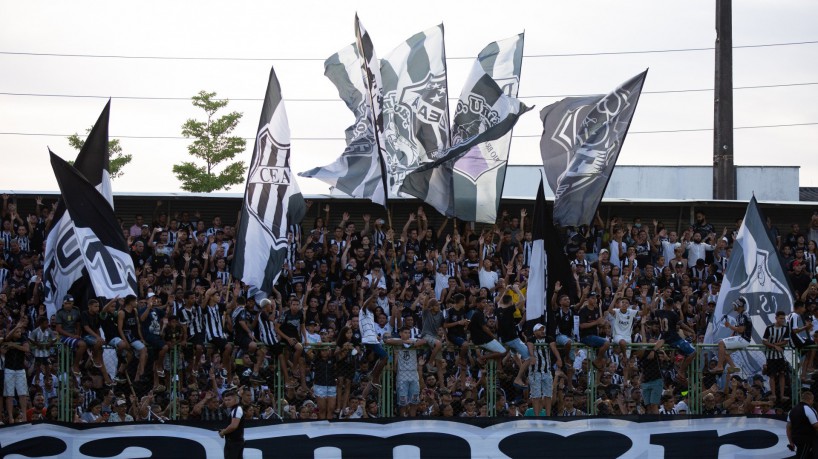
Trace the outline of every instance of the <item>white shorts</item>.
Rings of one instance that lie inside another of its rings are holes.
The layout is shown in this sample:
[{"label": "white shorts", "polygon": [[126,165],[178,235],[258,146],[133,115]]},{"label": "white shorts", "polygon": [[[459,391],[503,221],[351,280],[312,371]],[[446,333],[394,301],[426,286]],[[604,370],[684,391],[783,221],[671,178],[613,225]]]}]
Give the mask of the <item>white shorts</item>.
[{"label": "white shorts", "polygon": [[26,379],[26,374],[25,370],[18,370],[4,369],[4,391],[3,393],[5,397],[24,396],[28,397],[28,389]]},{"label": "white shorts", "polygon": [[727,350],[735,350],[744,349],[748,347],[750,343],[740,336],[731,336],[722,340]]},{"label": "white shorts", "polygon": [[617,345],[623,340],[628,344],[632,343],[632,338],[631,336],[621,335],[615,335],[612,340],[612,344]]}]

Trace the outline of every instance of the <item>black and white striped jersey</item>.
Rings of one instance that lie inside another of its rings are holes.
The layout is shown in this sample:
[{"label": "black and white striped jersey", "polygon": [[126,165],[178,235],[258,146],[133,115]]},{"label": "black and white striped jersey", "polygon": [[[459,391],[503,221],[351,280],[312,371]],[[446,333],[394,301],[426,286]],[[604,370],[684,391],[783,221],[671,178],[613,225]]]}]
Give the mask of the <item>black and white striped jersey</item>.
[{"label": "black and white striped jersey", "polygon": [[[765,330],[763,339],[767,341],[768,343],[773,344],[783,341],[789,342],[790,338],[790,330],[788,326],[781,326],[781,327],[771,324]],[[784,359],[784,354],[781,352],[771,347],[766,347],[765,354],[767,359]]]},{"label": "black and white striped jersey", "polygon": [[188,327],[187,333],[189,338],[191,338],[197,335],[204,333],[203,321],[201,308],[198,305],[194,304],[190,309],[184,308],[181,311],[180,323]]},{"label": "black and white striped jersey", "polygon": [[551,365],[551,350],[549,346],[549,342],[553,340],[548,337],[534,340],[534,351],[529,369],[529,373],[545,373],[550,371]]},{"label": "black and white striped jersey", "polygon": [[215,339],[226,339],[226,335],[224,328],[222,310],[218,304],[214,304],[214,305],[203,308],[204,327],[207,341],[211,342]]}]

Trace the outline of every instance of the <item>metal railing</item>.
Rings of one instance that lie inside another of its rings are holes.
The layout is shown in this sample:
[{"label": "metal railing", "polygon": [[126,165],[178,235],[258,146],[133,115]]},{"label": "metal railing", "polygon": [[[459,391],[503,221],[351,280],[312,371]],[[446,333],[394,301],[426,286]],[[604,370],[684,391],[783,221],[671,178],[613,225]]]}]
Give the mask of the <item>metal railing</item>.
[{"label": "metal railing", "polygon": [[[718,355],[717,344],[694,344],[696,353],[687,370],[687,397],[690,415],[702,413],[702,398],[711,389],[703,387],[704,383],[716,384],[720,390],[727,384],[731,376],[726,367],[722,374],[714,375],[708,371],[711,360]],[[72,422],[76,411],[73,395],[79,385],[71,382],[77,380],[72,371],[74,350],[61,343],[56,343],[56,352],[58,363],[58,412],[60,421]],[[376,390],[380,417],[396,417],[396,391],[395,348],[386,345],[388,360],[380,376],[380,388]],[[178,404],[182,389],[186,386],[183,347],[173,345],[168,354],[170,370],[170,382],[168,388],[170,404],[169,417],[175,420],[179,417]],[[740,369],[739,375],[746,380],[761,373],[765,360],[766,347],[762,345],[750,345],[745,349],[731,353]],[[801,364],[806,353],[818,350],[818,345],[801,349],[785,348],[784,353],[787,364],[787,378],[791,399],[796,401],[801,388]],[[592,364],[596,356],[595,350],[578,343],[572,343],[573,352],[585,351],[587,364],[587,400],[585,412],[590,415],[597,415],[597,387],[599,370]],[[488,360],[483,368],[485,375],[482,380],[488,417],[497,416],[498,368],[495,360]],[[286,377],[277,359],[271,355],[268,368],[272,367],[271,389],[275,397],[275,408],[279,416],[284,416],[282,402],[285,396]],[[628,351],[639,352],[655,346],[651,342],[627,345]],[[306,345],[305,351],[309,349],[334,348],[332,342]],[[676,349],[664,345],[663,351],[676,358]],[[473,346],[469,352],[479,352],[479,348]]]}]

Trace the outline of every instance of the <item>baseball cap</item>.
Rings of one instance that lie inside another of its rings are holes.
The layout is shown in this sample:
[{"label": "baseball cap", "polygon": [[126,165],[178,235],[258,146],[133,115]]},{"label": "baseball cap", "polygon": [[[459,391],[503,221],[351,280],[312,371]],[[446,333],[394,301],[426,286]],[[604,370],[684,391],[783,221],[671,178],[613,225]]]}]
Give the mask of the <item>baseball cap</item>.
[{"label": "baseball cap", "polygon": [[546,328],[545,327],[543,324],[539,323],[535,325],[534,324],[533,331],[537,332],[536,331]]},{"label": "baseball cap", "polygon": [[148,294],[147,292],[146,298],[148,298],[148,299],[153,297],[154,295],[155,297],[155,293],[151,292],[149,292]]},{"label": "baseball cap", "polygon": [[599,294],[595,291],[593,291],[589,293],[589,297],[597,297],[598,295]]},{"label": "baseball cap", "polygon": [[68,294],[63,297],[63,302],[74,302],[74,298],[72,295]]},{"label": "baseball cap", "polygon": [[684,263],[680,261],[678,262],[676,262],[675,266],[678,267],[683,267],[684,265]]},{"label": "baseball cap", "polygon": [[115,403],[115,405],[116,407],[125,406],[126,404],[127,403],[125,399],[118,399]]},{"label": "baseball cap", "polygon": [[145,224],[144,225],[143,223],[142,228],[149,228],[149,225]]},{"label": "baseball cap", "polygon": [[737,308],[740,307],[744,308],[747,304],[747,300],[745,297],[741,296],[738,299],[733,302],[733,306]]},{"label": "baseball cap", "polygon": [[600,254],[605,253],[609,253],[609,250],[608,249],[604,249],[604,248],[600,250]]}]

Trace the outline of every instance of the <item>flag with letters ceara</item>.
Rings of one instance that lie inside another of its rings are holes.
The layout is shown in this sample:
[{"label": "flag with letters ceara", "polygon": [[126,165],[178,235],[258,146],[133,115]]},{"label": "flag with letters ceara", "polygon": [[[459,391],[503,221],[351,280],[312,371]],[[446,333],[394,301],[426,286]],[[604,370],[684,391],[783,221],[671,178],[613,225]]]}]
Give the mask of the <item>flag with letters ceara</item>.
[{"label": "flag with letters ceara", "polygon": [[290,168],[290,130],[280,87],[275,71],[271,68],[252,157],[248,171],[248,176],[240,218],[234,259],[231,268],[232,275],[256,291],[258,297],[269,295],[280,274],[287,254],[289,225],[300,223],[306,212],[306,204]]}]

